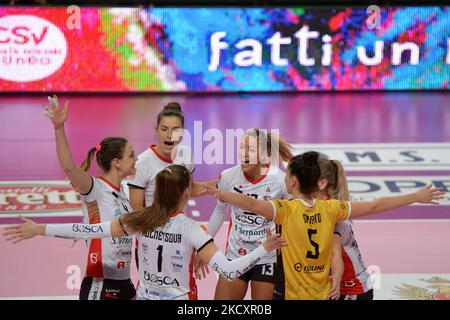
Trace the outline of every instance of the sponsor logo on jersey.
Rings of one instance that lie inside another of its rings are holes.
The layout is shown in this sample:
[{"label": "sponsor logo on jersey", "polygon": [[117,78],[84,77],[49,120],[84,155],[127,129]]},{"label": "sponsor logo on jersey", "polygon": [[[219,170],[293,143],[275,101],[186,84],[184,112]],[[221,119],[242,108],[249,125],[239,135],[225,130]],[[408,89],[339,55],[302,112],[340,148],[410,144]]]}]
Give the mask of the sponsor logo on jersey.
[{"label": "sponsor logo on jersey", "polygon": [[177,249],[175,253],[177,254],[174,256],[172,256],[172,259],[177,260],[182,260],[184,258],[181,253],[181,251]]},{"label": "sponsor logo on jersey", "polygon": [[143,263],[147,265],[150,265],[150,262],[144,255],[143,259]]},{"label": "sponsor logo on jersey", "polygon": [[325,266],[324,264],[322,265],[310,265],[304,266],[303,270],[304,270],[305,273],[319,273],[324,271],[325,270]]},{"label": "sponsor logo on jersey", "polygon": [[78,192],[73,189],[68,181],[34,181],[12,182],[0,182],[0,216],[15,216],[18,214],[23,214],[26,216],[81,216],[81,198]]},{"label": "sponsor logo on jersey", "polygon": [[132,238],[128,237],[112,237],[111,245],[123,246],[128,245],[132,245]]},{"label": "sponsor logo on jersey", "polygon": [[174,286],[179,287],[180,285],[177,279],[176,278],[172,278],[168,276],[161,276],[144,271],[144,280],[147,281],[151,282],[153,284],[160,286]]},{"label": "sponsor logo on jersey", "polygon": [[172,263],[173,268],[173,272],[182,272],[183,265],[181,264],[176,263]]},{"label": "sponsor logo on jersey", "polygon": [[98,262],[98,254],[96,253],[90,253],[89,257],[90,263],[95,264]]},{"label": "sponsor logo on jersey", "polygon": [[247,224],[252,225],[261,226],[265,226],[269,224],[271,222],[269,221],[263,217],[255,215],[241,214],[237,213],[234,215],[234,219],[238,222]]},{"label": "sponsor logo on jersey", "polygon": [[238,250],[238,254],[243,256],[247,254],[247,250],[245,248],[241,248]]},{"label": "sponsor logo on jersey", "polygon": [[296,263],[294,266],[295,271],[299,272],[310,273],[317,273],[324,272],[325,268],[325,266],[324,264],[320,265],[306,265],[304,266],[300,263]]},{"label": "sponsor logo on jersey", "polygon": [[[116,256],[119,257],[131,257],[132,255],[132,254],[131,250],[125,250],[120,249],[116,252]],[[131,249],[131,247],[129,248]]]},{"label": "sponsor logo on jersey", "polygon": [[256,236],[261,237],[266,235],[267,233],[266,229],[264,228],[256,230],[243,228],[243,227],[235,225],[235,229],[240,235],[250,237]]}]

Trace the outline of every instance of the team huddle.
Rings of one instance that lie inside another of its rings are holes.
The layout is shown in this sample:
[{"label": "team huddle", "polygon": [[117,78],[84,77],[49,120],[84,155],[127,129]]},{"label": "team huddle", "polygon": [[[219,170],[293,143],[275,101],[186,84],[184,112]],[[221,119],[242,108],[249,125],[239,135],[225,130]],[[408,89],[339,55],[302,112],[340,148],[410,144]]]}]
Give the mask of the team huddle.
[{"label": "team huddle", "polygon": [[[87,158],[80,167],[75,164],[64,129],[68,114],[68,103],[61,109],[56,96],[51,97],[44,113],[54,125],[57,154],[61,167],[82,199],[83,224],[37,224],[23,217],[23,224],[5,227],[5,239],[15,243],[39,235],[86,240],[88,250],[87,265],[79,296],[82,300],[177,299],[198,299],[196,281],[204,277],[210,268],[219,274],[214,299],[243,300],[250,284],[252,300],[338,299],[373,300],[371,281],[354,236],[350,219],[403,207],[414,203],[437,204],[444,195],[443,191],[430,185],[413,193],[370,201],[351,201],[344,170],[340,162],[313,151],[293,156],[289,145],[283,137],[257,129],[247,130],[240,144],[240,164],[220,172],[219,180],[193,181],[194,166],[190,148],[180,145],[184,126],[184,116],[178,103],[169,103],[158,115],[155,128],[158,141],[137,157],[132,146],[124,137],[108,137],[89,150]],[[190,197],[216,196],[217,204],[206,226],[188,217],[183,213]],[[231,211],[225,254],[215,246],[214,239]],[[139,275],[137,289],[130,279],[133,240],[136,244],[135,256]],[[94,158],[102,171],[101,177],[93,177],[87,173]],[[286,170],[281,166],[287,161]]]}]

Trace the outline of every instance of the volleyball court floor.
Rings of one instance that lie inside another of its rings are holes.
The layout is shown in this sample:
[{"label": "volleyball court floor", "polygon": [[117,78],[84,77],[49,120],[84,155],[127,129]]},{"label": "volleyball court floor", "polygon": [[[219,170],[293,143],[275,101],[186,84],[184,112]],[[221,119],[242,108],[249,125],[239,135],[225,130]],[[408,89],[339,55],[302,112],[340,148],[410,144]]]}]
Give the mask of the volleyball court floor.
[{"label": "volleyball court floor", "polygon": [[[308,93],[307,94],[189,95],[59,95],[62,101],[69,100],[71,106],[66,131],[76,162],[81,163],[88,150],[106,136],[125,136],[139,154],[155,141],[154,128],[158,112],[170,101],[178,101],[183,107],[187,132],[191,133],[191,144],[196,160],[195,179],[200,181],[217,178],[221,171],[236,164],[236,159],[227,159],[227,153],[236,142],[229,138],[236,130],[253,128],[276,129],[299,151],[318,150],[343,162],[354,199],[369,199],[411,191],[431,181],[448,192],[450,187],[450,93]],[[450,194],[438,206],[412,206],[354,221],[354,232],[375,288],[375,299],[450,299]],[[52,126],[42,114],[42,104],[46,102],[46,96],[36,95],[18,96],[0,96],[0,225],[16,224],[19,213],[44,223],[81,222],[79,199],[74,196],[57,162]],[[0,299],[76,299],[86,263],[86,248],[83,242],[40,237],[13,246],[0,237]],[[186,214],[199,221],[207,221],[216,204],[212,197],[201,197],[190,200]],[[216,275],[212,271],[206,279],[197,282],[200,299],[213,299]],[[224,251],[228,226],[225,222],[215,241]],[[222,147],[212,150],[213,140],[221,141]],[[133,264],[132,280],[137,284],[137,275]],[[96,168],[90,172],[95,175],[99,173]]]}]

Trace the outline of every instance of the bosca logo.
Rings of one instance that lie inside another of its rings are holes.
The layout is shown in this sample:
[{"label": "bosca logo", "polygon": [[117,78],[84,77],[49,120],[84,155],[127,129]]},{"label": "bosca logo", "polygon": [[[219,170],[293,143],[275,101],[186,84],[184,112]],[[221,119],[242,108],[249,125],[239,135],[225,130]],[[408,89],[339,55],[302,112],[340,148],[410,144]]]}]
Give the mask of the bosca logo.
[{"label": "bosca logo", "polygon": [[22,182],[0,182],[0,216],[7,214],[32,213],[48,213],[53,216],[55,212],[63,213],[63,215],[80,215],[81,211],[81,198],[78,192],[66,181],[24,181]]}]

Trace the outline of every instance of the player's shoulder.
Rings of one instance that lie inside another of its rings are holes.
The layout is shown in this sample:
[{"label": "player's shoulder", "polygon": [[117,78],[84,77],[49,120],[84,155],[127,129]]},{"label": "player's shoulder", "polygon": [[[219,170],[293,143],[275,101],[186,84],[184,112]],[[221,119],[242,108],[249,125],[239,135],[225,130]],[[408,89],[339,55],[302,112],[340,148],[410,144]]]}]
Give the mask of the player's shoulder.
[{"label": "player's shoulder", "polygon": [[274,203],[275,207],[284,208],[294,208],[299,205],[298,204],[294,199],[272,199],[274,200],[270,200]]},{"label": "player's shoulder", "polygon": [[144,163],[148,161],[150,159],[154,158],[154,153],[151,149],[150,147],[149,147],[138,155],[138,158],[137,163]]},{"label": "player's shoulder", "polygon": [[238,177],[241,175],[241,169],[240,165],[237,165],[230,168],[228,168],[222,171],[220,176],[222,181],[234,181]]},{"label": "player's shoulder", "polygon": [[273,165],[271,165],[269,169],[269,171],[268,175],[273,179],[278,181],[282,181],[284,184],[284,180],[286,173],[278,167]]},{"label": "player's shoulder", "polygon": [[187,235],[191,234],[193,229],[201,228],[202,224],[200,222],[193,219],[189,217],[185,214],[181,214],[177,216],[174,222],[175,224],[179,224],[183,229]]}]

